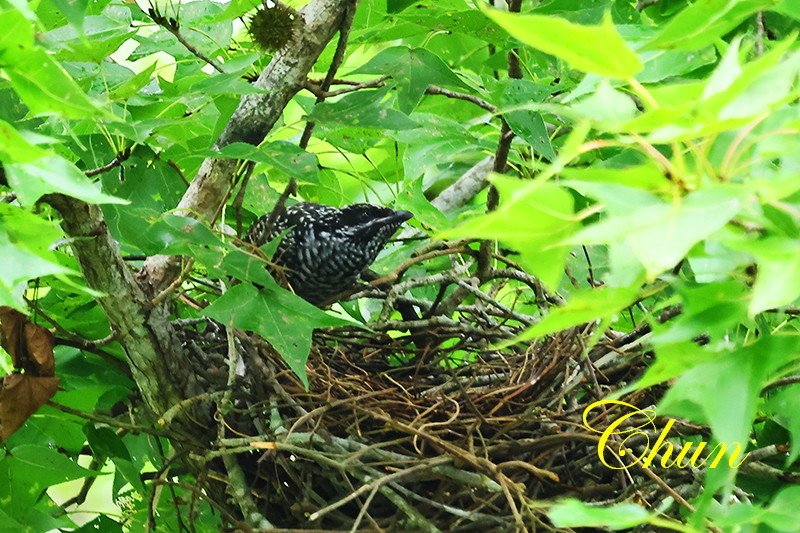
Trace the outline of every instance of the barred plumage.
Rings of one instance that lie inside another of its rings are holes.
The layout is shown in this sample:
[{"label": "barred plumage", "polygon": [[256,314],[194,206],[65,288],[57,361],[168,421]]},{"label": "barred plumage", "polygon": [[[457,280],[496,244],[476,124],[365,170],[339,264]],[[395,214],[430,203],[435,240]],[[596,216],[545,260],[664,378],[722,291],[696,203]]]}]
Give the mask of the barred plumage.
[{"label": "barred plumage", "polygon": [[294,292],[311,303],[320,304],[353,286],[363,270],[371,264],[400,225],[413,216],[410,212],[366,204],[355,204],[339,209],[329,206],[306,202],[291,206],[276,220],[272,228],[268,228],[268,215],[260,217],[249,230],[245,240],[257,246],[265,244],[286,230],[290,229],[279,245],[273,259],[275,264],[285,269],[285,277]]}]

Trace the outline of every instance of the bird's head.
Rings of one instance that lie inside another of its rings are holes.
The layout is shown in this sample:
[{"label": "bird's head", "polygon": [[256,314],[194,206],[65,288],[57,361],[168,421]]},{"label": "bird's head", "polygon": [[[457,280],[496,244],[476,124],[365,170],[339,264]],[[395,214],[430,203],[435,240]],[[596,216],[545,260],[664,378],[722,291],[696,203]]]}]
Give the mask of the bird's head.
[{"label": "bird's head", "polygon": [[402,223],[413,217],[410,212],[362,203],[350,205],[339,210],[336,225],[350,241],[364,243],[376,240],[380,242],[381,248]]}]

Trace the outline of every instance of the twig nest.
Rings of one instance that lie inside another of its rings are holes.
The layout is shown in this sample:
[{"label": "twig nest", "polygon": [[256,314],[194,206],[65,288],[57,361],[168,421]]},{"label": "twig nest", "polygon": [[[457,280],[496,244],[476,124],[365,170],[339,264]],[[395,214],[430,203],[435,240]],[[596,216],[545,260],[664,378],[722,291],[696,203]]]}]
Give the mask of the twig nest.
[{"label": "twig nest", "polygon": [[276,3],[270,7],[261,7],[251,17],[248,24],[248,31],[252,39],[258,46],[266,51],[277,51],[289,42],[299,26],[299,14],[291,8],[281,3]]}]

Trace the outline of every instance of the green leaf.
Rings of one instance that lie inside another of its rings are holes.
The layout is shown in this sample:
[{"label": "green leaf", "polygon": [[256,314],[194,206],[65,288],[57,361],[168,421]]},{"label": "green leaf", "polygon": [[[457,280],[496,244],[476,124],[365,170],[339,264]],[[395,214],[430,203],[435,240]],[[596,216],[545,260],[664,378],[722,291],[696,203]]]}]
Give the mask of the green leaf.
[{"label": "green leaf", "polygon": [[232,143],[222,148],[217,155],[239,159],[245,159],[269,164],[290,176],[297,178],[299,182],[319,183],[319,163],[317,156],[287,141],[277,141],[257,147],[246,143]]},{"label": "green leaf", "polygon": [[312,334],[315,329],[346,324],[348,323],[329,315],[313,305],[275,285],[265,287],[260,291],[252,285],[244,283],[233,287],[224,294],[203,311],[203,315],[219,321],[226,325],[254,332],[265,338],[280,353],[284,360],[307,387],[308,381],[305,365],[310,351]]},{"label": "green leaf", "polygon": [[709,425],[718,441],[731,444],[737,442],[746,445],[762,388],[780,367],[792,361],[797,361],[800,351],[800,338],[784,336],[768,336],[749,346],[718,357],[714,360],[697,365],[682,375],[667,393],[659,405],[659,414],[671,414]]},{"label": "green leaf", "polygon": [[[642,190],[635,194],[642,200],[627,207],[627,212],[612,216],[581,231],[568,241],[577,244],[597,244],[612,243],[621,239],[625,241],[642,264],[651,278],[676,265],[695,244],[712,235],[739,212],[741,205],[738,191],[730,189],[717,188],[691,193],[684,198],[668,204],[650,196],[651,200],[643,204],[643,199],[647,198]],[[601,188],[586,186],[572,182],[570,186],[602,200]]]},{"label": "green leaf", "polygon": [[6,232],[0,229],[0,255],[3,259],[0,263],[0,306],[7,305],[26,312],[27,306],[22,297],[27,286],[27,280],[47,275],[73,273],[70,269],[57,263],[43,258],[19,246],[11,240]]},{"label": "green leaf", "polygon": [[654,51],[640,51],[641,57],[644,62],[644,69],[636,76],[637,80],[643,83],[655,83],[670,78],[687,74],[701,67],[715,63],[717,58],[716,52],[713,47],[707,47],[701,50],[681,51],[658,50]]},{"label": "green leaf", "polygon": [[647,510],[640,506],[632,504],[616,504],[608,507],[590,506],[574,499],[566,499],[555,505],[549,510],[548,515],[555,526],[561,528],[579,527],[608,528],[612,530],[619,530],[632,528],[649,522],[652,516]]},{"label": "green leaf", "polygon": [[562,242],[572,234],[577,226],[574,216],[573,198],[565,189],[548,182],[527,182],[496,175],[492,180],[500,193],[501,201],[497,210],[471,218],[452,229],[444,231],[436,237],[443,238],[455,237],[493,239],[501,241],[518,250],[521,255],[521,262],[547,286],[554,289],[562,278],[565,259],[571,249]]},{"label": "green leaf", "polygon": [[10,469],[13,477],[19,479],[25,479],[27,483],[27,489],[32,492],[36,492],[53,485],[76,479],[100,475],[100,472],[85,469],[55,450],[44,446],[22,444],[12,449],[7,459],[10,464]]},{"label": "green leaf", "polygon": [[593,121],[606,131],[613,131],[618,126],[623,124],[633,118],[637,112],[636,105],[631,97],[613,88],[605,79],[599,85],[596,91],[590,96],[571,106],[571,110],[576,113],[579,117]]},{"label": "green leaf", "polygon": [[151,77],[155,70],[158,63],[153,63],[152,65],[133,76],[123,83],[112,90],[109,94],[109,98],[113,100],[124,100],[136,95],[145,86],[150,83]]},{"label": "green leaf", "polygon": [[538,323],[515,338],[514,343],[534,339],[581,324],[613,317],[636,301],[639,291],[634,287],[615,288],[606,286],[598,288],[573,292],[566,305],[555,308]]},{"label": "green leaf", "polygon": [[787,15],[795,19],[800,20],[800,4],[795,1],[797,0],[782,0],[779,4],[772,9],[775,11]]},{"label": "green leaf", "polygon": [[357,74],[390,74],[397,87],[399,108],[405,113],[410,113],[417,106],[429,85],[443,85],[468,89],[469,87],[437,56],[424,48],[412,48],[404,46],[400,46],[383,50],[364,65],[352,73]]},{"label": "green leaf", "polygon": [[[630,205],[629,198],[618,197],[617,194],[624,194],[624,189],[612,191],[608,188],[624,187],[628,189],[640,189],[646,191],[661,191],[666,192],[672,189],[672,184],[665,176],[662,170],[652,160],[640,164],[619,168],[615,168],[600,166],[566,168],[561,171],[561,176],[571,180],[583,182],[594,182],[603,183],[602,187],[598,188],[595,195],[602,195],[603,201],[606,205],[620,203],[622,210]],[[610,194],[604,195],[603,190],[608,190]],[[647,196],[655,201],[654,196]]]},{"label": "green leaf", "polygon": [[3,162],[7,180],[24,206],[31,206],[42,196],[49,193],[60,193],[80,199],[90,203],[127,203],[123,200],[103,193],[99,189],[99,184],[95,184],[73,164],[50,150],[46,150],[32,144],[27,140],[9,124],[0,120],[0,138],[4,141],[0,146],[0,158]]},{"label": "green leaf", "polygon": [[373,128],[383,130],[408,130],[417,128],[418,124],[404,113],[391,108],[384,102],[386,94],[384,91],[362,91],[345,96],[334,102],[324,102],[315,106],[307,118],[312,121],[332,125],[343,125],[361,128]]},{"label": "green leaf", "polygon": [[758,271],[749,308],[749,316],[754,316],[762,311],[791,304],[800,297],[800,244],[797,240],[784,237],[770,237],[761,240],[747,243],[738,242],[730,245],[736,249],[747,252],[755,256],[758,264]]},{"label": "green leaf", "polygon": [[537,15],[519,15],[480,6],[486,15],[523,43],[564,60],[574,69],[609,77],[625,79],[636,75],[643,67],[642,61],[636,53],[631,50],[616,30],[609,16],[605,16],[601,24],[594,26],[574,24],[560,17]]},{"label": "green leaf", "polygon": [[789,433],[791,437],[791,448],[790,452],[786,458],[785,464],[788,469],[800,455],[800,384],[793,384],[779,388],[776,392],[771,393],[766,403],[766,410],[774,421],[783,426]]},{"label": "green leaf", "polygon": [[72,530],[72,533],[96,533],[100,532],[105,533],[123,533],[123,524],[114,520],[104,515],[99,515],[98,517],[91,521],[84,524],[79,528]]},{"label": "green leaf", "polygon": [[747,299],[746,287],[742,283],[732,280],[726,280],[715,283],[683,286],[680,282],[674,285],[683,303],[683,311],[677,318],[662,325],[654,325],[654,333],[650,341],[656,346],[689,341],[701,334],[706,334],[714,340],[718,340],[728,333],[730,328],[746,319]]},{"label": "green leaf", "polygon": [[56,114],[64,117],[77,119],[103,116],[110,117],[109,113],[98,108],[81,89],[69,74],[42,49],[25,46],[7,49],[0,57],[4,64],[4,71],[14,89],[33,114]]},{"label": "green leaf", "polygon": [[418,178],[406,186],[395,198],[395,207],[399,209],[403,209],[414,213],[414,219],[426,227],[436,231],[442,230],[451,227],[452,224],[443,213],[428,201],[424,193],[422,186],[422,178]]},{"label": "green leaf", "polygon": [[95,427],[91,424],[87,424],[84,429],[86,438],[96,458],[109,458],[114,464],[118,473],[141,495],[145,495],[146,491],[138,469],[133,463],[129,452],[122,440],[115,432],[106,427]]},{"label": "green leaf", "polygon": [[800,523],[800,486],[789,486],[782,489],[773,499],[768,506],[767,511],[762,522],[775,530],[787,532],[795,531]]},{"label": "green leaf", "polygon": [[[530,144],[536,153],[551,161],[556,157],[541,113],[523,109],[504,112],[503,116],[511,129]],[[548,89],[525,80],[509,79],[501,97],[501,101],[504,108],[513,108],[523,106],[532,102],[542,102],[551,93]]]},{"label": "green leaf", "polygon": [[34,31],[31,23],[19,10],[14,9],[10,10],[0,11],[0,25],[4,30],[0,36],[0,60],[4,57],[5,51],[13,47],[22,47],[28,45],[33,42],[34,36]]},{"label": "green leaf", "polygon": [[81,29],[83,26],[85,17],[84,17],[88,1],[89,0],[50,0],[67,19],[67,20],[77,28]]},{"label": "green leaf", "polygon": [[777,4],[777,0],[698,0],[672,18],[659,34],[649,43],[648,48],[653,49],[661,48],[691,50],[705,47],[713,43],[755,13],[771,7]]},{"label": "green leaf", "polygon": [[131,27],[130,17],[115,19],[103,15],[80,17],[84,27],[69,25],[50,31],[42,37],[50,50],[56,50],[56,58],[62,61],[75,61],[101,63],[104,59],[114,52],[130,37],[135,33],[135,29]]}]

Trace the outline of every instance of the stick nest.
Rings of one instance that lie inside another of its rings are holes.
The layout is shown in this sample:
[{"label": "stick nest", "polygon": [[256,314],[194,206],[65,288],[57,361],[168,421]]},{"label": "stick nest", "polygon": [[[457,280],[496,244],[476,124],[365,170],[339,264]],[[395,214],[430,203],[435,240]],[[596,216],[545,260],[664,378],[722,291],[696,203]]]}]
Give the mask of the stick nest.
[{"label": "stick nest", "polygon": [[[210,381],[205,390],[226,390],[230,397],[229,407],[216,407],[217,436],[210,447],[192,452],[204,468],[198,479],[200,484],[226,478],[229,497],[238,464],[249,488],[246,495],[238,494],[238,508],[259,512],[275,526],[292,529],[445,531],[557,530],[549,521],[542,503],[566,496],[597,503],[632,501],[676,515],[700,486],[691,469],[610,469],[598,459],[599,434],[583,426],[583,412],[589,405],[625,387],[643,374],[650,355],[641,348],[641,337],[650,331],[646,324],[627,334],[605,331],[589,349],[593,325],[568,329],[536,342],[493,349],[499,341],[522,332],[532,320],[509,309],[491,305],[491,292],[475,294],[476,286],[457,272],[435,274],[437,283],[454,283],[473,295],[446,317],[434,313],[420,320],[390,320],[394,315],[384,312],[371,331],[347,327],[317,332],[308,365],[308,390],[269,345],[259,337],[241,332],[223,334],[234,343],[246,371],[226,389],[224,376],[231,377],[227,342],[219,346],[216,363],[209,361],[207,348],[196,371]],[[402,300],[394,284],[374,284],[359,295],[379,298],[395,310],[405,301],[425,313],[436,303]],[[662,391],[652,387],[620,398],[641,408],[653,407]],[[523,272],[508,268],[501,282],[525,285],[543,301],[549,299]],[[625,441],[627,448],[641,455],[649,437],[653,443],[660,429],[652,427]],[[598,409],[591,412],[591,425],[600,431],[621,414]],[[703,434],[703,429],[679,422],[673,432]]]}]

